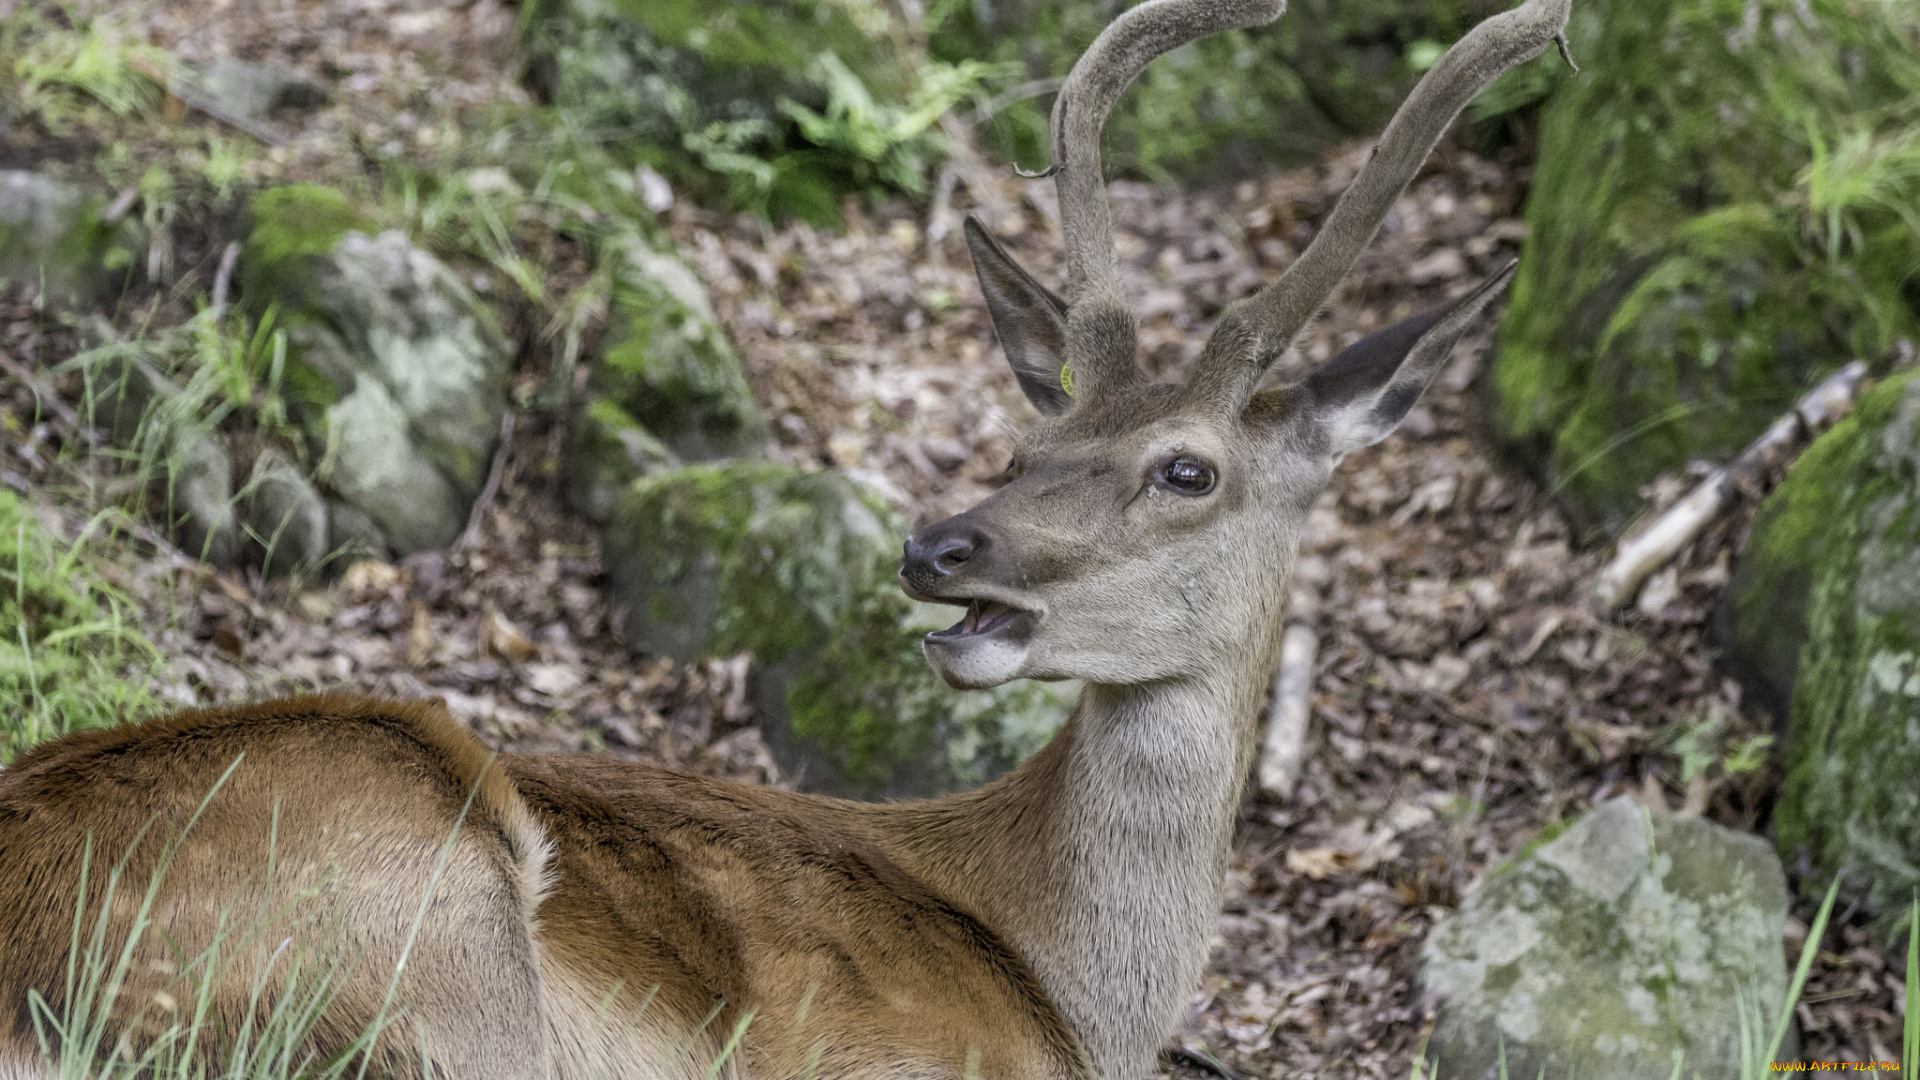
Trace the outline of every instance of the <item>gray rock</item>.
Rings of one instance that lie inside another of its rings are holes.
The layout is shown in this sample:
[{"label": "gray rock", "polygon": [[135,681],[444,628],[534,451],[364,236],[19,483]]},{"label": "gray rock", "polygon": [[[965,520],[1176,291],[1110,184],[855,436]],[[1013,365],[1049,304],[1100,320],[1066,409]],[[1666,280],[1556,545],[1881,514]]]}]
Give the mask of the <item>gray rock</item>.
[{"label": "gray rock", "polygon": [[622,495],[634,479],[677,469],[682,463],[672,450],[609,398],[595,398],[577,412],[570,425],[565,494],[570,505],[593,523],[603,524],[611,517]]},{"label": "gray rock", "polygon": [[265,120],[280,112],[315,108],[327,102],[325,89],[297,72],[276,66],[225,59],[211,62],[196,71],[188,70],[177,73],[169,88],[179,96],[204,102],[228,117],[251,122]]},{"label": "gray rock", "polygon": [[[763,734],[783,770],[804,789],[857,797],[924,795],[973,786],[1010,767],[1043,744],[1065,719],[1061,695],[1040,684],[1019,683],[983,692],[953,691],[940,682],[922,658],[918,639],[931,620],[900,593],[894,576],[905,526],[878,495],[837,472],[805,472],[760,460],[690,466],[633,482],[605,535],[611,595],[631,643],[681,661],[751,652],[755,658],[748,688]],[[955,621],[950,611],[931,625]]]},{"label": "gray rock", "polygon": [[167,461],[166,499],[180,546],[186,553],[222,569],[234,565],[239,549],[239,531],[234,511],[231,465],[225,439],[217,432],[184,423],[172,430]]},{"label": "gray rock", "polygon": [[[1624,796],[1597,807],[1554,838],[1496,870],[1430,935],[1424,949],[1422,984],[1443,999],[1427,1055],[1438,1062],[1437,1077],[1476,1079],[1496,1077],[1502,1042],[1509,1076],[1569,1075],[1588,1080],[1635,1080],[1672,1075],[1676,1054],[1683,1055],[1685,1077],[1737,1078],[1740,1058],[1740,1002],[1772,1025],[1788,982],[1782,940],[1788,897],[1780,864],[1766,841],[1705,821],[1649,811]],[[1776,1056],[1795,1056],[1796,1038]]]},{"label": "gray rock", "polygon": [[611,238],[619,259],[609,325],[589,380],[590,399],[609,401],[659,439],[682,460],[699,461],[758,455],[764,450],[765,424],[735,356],[713,311],[706,290],[690,267],[671,252],[660,250],[635,232]]},{"label": "gray rock", "polygon": [[329,552],[330,533],[327,504],[290,459],[270,447],[255,460],[250,479],[244,492],[245,524],[255,543],[261,547],[268,574],[306,573],[322,565]]},{"label": "gray rock", "polygon": [[234,512],[231,465],[224,437],[207,426],[191,399],[181,396],[181,388],[140,357],[121,357],[96,368],[91,374],[88,397],[92,424],[105,429],[115,445],[129,452],[137,467],[151,475],[166,505],[177,543],[186,553],[222,568],[233,566],[239,552],[239,525]]},{"label": "gray rock", "polygon": [[370,517],[399,555],[444,546],[460,533],[472,502],[482,488],[499,434],[513,352],[490,312],[452,270],[394,230],[372,237],[349,231],[322,256],[302,255],[285,260],[292,266],[251,270],[282,303],[283,319],[290,323],[294,377],[328,387],[328,403],[309,410],[310,430],[331,465],[328,482],[338,497]]},{"label": "gray rock", "polygon": [[367,559],[383,562],[392,562],[392,551],[383,530],[369,515],[349,504],[335,500],[328,500],[327,507],[330,538],[339,556],[332,565],[343,569],[360,560]]},{"label": "gray rock", "polygon": [[32,172],[0,169],[0,286],[25,281],[54,303],[83,306],[101,298],[114,282],[104,263],[114,232],[100,221],[103,198],[87,189]]}]

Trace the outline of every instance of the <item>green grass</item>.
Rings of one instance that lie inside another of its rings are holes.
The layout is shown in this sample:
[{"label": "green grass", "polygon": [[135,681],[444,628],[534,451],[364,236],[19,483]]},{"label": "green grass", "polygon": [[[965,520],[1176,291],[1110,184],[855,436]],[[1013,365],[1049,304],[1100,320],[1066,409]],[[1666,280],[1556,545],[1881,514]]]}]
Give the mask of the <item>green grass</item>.
[{"label": "green grass", "polygon": [[0,490],[0,764],[32,744],[78,729],[110,726],[151,713],[160,705],[148,686],[160,663],[160,654],[141,632],[137,606],[123,593],[105,583],[94,570],[105,516],[93,519],[79,539],[65,544],[13,493]]}]

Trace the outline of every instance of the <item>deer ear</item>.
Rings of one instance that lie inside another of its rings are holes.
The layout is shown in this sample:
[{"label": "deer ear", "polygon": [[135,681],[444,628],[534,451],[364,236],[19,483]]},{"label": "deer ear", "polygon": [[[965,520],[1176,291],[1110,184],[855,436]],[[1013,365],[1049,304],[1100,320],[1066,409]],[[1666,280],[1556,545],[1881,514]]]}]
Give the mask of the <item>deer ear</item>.
[{"label": "deer ear", "polygon": [[1071,394],[1061,381],[1066,362],[1067,305],[1020,267],[971,215],[965,221],[965,235],[995,330],[1009,363],[1025,395],[1040,412],[1050,416],[1062,414],[1071,404]]},{"label": "deer ear", "polygon": [[1471,292],[1441,308],[1408,319],[1365,338],[1333,357],[1306,379],[1305,386],[1317,418],[1329,434],[1332,451],[1336,457],[1383,440],[1399,424],[1442,367],[1451,348],[1510,279],[1515,263],[1510,263]]}]

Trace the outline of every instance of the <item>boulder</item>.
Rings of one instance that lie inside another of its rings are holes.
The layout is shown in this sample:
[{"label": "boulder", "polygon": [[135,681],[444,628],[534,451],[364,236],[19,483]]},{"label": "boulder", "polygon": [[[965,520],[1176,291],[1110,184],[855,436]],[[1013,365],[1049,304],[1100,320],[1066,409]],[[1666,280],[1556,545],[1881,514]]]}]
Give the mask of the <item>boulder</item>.
[{"label": "boulder", "polygon": [[330,530],[327,504],[290,458],[271,447],[257,457],[243,495],[245,525],[256,546],[260,548],[267,574],[308,573],[322,565],[329,553]]},{"label": "boulder", "polygon": [[177,384],[159,372],[145,358],[120,356],[96,368],[91,373],[88,399],[94,425],[105,428],[114,444],[128,452],[139,468],[152,477],[177,542],[184,552],[218,567],[232,567],[240,551],[241,538],[234,503],[231,462],[224,435],[212,428]]},{"label": "boulder", "polygon": [[1617,531],[1640,506],[1638,489],[1663,471],[1737,452],[1826,372],[1858,357],[1874,358],[1920,326],[1909,288],[1920,240],[1905,215],[1904,181],[1883,181],[1910,168],[1911,138],[1899,134],[1900,108],[1920,82],[1910,44],[1920,19],[1912,5],[1858,5],[1846,0],[1595,0],[1575,5],[1568,33],[1581,74],[1559,80],[1542,113],[1538,162],[1525,215],[1529,235],[1492,365],[1495,429],[1560,491],[1562,501],[1589,539]]},{"label": "boulder", "polygon": [[609,326],[594,357],[585,398],[572,419],[566,482],[569,501],[590,520],[606,521],[622,491],[633,479],[675,467],[681,462],[761,455],[766,435],[763,419],[701,282],[684,262],[632,230],[611,235],[603,245],[616,267]]},{"label": "boulder", "polygon": [[693,465],[636,481],[622,500],[605,537],[611,595],[631,644],[682,661],[752,652],[754,661],[748,689],[764,736],[784,771],[803,789],[856,797],[914,797],[973,786],[1012,766],[1043,744],[1065,719],[1062,701],[1050,688],[1025,682],[978,693],[949,690],[921,657],[917,630],[929,629],[930,617],[901,594],[894,579],[905,526],[877,494],[838,472],[807,472],[764,461]]},{"label": "boulder", "polygon": [[240,547],[239,529],[234,509],[231,463],[225,438],[218,432],[194,423],[181,423],[170,432],[166,460],[165,497],[179,546],[188,554],[217,567],[233,567]]},{"label": "boulder", "polygon": [[[1651,811],[1623,796],[1597,807],[1561,832],[1494,871],[1431,934],[1423,948],[1422,984],[1441,999],[1436,1027],[1426,1049],[1438,1077],[1487,1080],[1499,1075],[1502,1047],[1510,1077],[1575,1076],[1585,1080],[1634,1080],[1675,1075],[1675,1055],[1682,1056],[1682,1075],[1710,1080],[1739,1077],[1742,1006],[1774,1022],[1788,985],[1782,938],[1788,898],[1781,865],[1766,841],[1699,819]],[[1777,1057],[1796,1057],[1796,1046],[1786,1046]]]},{"label": "boulder", "polygon": [[376,524],[400,555],[444,546],[458,535],[486,476],[498,437],[514,353],[488,310],[453,270],[394,230],[368,236],[343,196],[304,185],[257,198],[243,269],[250,304],[277,303],[289,337],[288,381],[335,495]]},{"label": "boulder", "polygon": [[315,108],[326,103],[327,95],[324,89],[299,73],[279,66],[220,58],[198,68],[181,67],[173,73],[169,89],[178,96],[192,98],[235,120],[250,123],[270,119],[280,113]]},{"label": "boulder", "polygon": [[54,303],[84,306],[103,297],[115,282],[106,264],[115,239],[114,230],[100,221],[104,199],[85,188],[30,171],[0,170],[0,288],[18,282],[28,283]]},{"label": "boulder", "polygon": [[1920,674],[1920,439],[1920,378],[1909,370],[1866,393],[1857,411],[1811,445],[1762,505],[1717,619],[1729,667],[1745,684],[1748,698],[1773,711],[1784,727],[1786,778],[1772,818],[1776,844],[1788,859],[1805,858],[1821,877],[1845,869],[1876,910],[1901,909],[1920,880]]}]

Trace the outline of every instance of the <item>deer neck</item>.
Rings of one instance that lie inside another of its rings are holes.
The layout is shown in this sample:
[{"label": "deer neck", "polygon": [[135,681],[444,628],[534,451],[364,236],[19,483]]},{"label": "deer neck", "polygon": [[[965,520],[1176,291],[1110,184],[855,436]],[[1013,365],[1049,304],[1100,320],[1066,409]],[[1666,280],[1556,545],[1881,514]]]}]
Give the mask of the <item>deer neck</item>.
[{"label": "deer neck", "polygon": [[1243,655],[1224,657],[1216,669],[1177,680],[1135,685],[1087,685],[1069,722],[1048,746],[1018,770],[980,790],[926,803],[900,805],[904,858],[926,882],[976,914],[1022,955],[1088,1051],[1100,1077],[1127,1080],[1154,1073],[1155,1054],[1199,981],[1217,916],[1240,798],[1256,742],[1257,714],[1277,653],[1277,613],[1271,629],[1250,630]]}]

